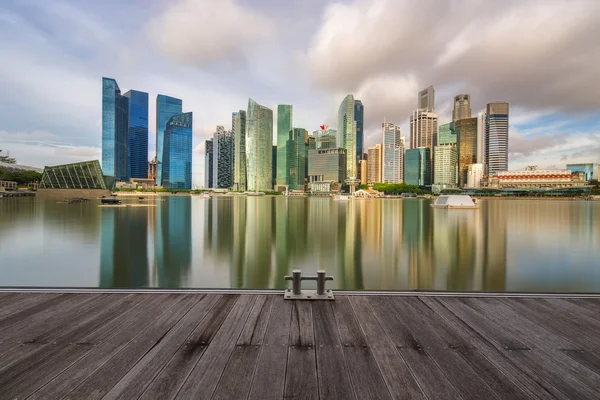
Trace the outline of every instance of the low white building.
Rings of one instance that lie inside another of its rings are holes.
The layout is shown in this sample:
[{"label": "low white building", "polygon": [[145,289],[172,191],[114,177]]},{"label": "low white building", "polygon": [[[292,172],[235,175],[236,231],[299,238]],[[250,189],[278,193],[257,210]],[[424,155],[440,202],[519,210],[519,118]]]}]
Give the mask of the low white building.
[{"label": "low white building", "polygon": [[504,189],[505,188],[560,188],[582,186],[587,184],[583,172],[573,172],[569,170],[540,170],[535,166],[529,166],[525,170],[515,171],[507,171],[497,172],[483,179],[484,187]]}]

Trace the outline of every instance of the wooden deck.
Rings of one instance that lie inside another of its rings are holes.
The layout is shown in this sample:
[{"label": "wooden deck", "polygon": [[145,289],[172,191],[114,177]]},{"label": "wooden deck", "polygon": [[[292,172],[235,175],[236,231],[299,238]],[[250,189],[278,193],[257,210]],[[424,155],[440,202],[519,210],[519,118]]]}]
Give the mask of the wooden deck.
[{"label": "wooden deck", "polygon": [[600,398],[600,299],[424,297],[338,295],[334,302],[283,301],[283,294],[212,294],[0,293],[0,399],[193,399],[498,399]]}]

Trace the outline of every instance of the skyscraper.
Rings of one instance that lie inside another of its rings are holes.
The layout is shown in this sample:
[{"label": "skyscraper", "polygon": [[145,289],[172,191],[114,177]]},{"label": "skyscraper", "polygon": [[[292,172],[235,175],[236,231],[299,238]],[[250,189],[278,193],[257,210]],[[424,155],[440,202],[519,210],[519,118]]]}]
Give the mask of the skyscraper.
[{"label": "skyscraper", "polygon": [[345,149],[339,148],[327,148],[323,149],[308,150],[308,174],[309,182],[328,181],[339,183],[343,183],[346,178],[346,153]]},{"label": "skyscraper", "polygon": [[430,86],[425,89],[421,90],[418,95],[418,109],[430,111],[434,112],[435,106],[435,97],[434,90],[433,86]]},{"label": "skyscraper", "polygon": [[170,189],[192,189],[192,126],[193,116],[191,112],[174,115],[170,118],[165,129],[164,134],[163,153],[164,151],[163,164],[163,187]]},{"label": "skyscraper", "polygon": [[286,163],[287,169],[287,175],[286,179],[290,190],[304,190],[307,170],[307,147],[305,137],[307,134],[307,130],[300,128],[293,128],[289,135],[289,138],[286,145],[287,157]]},{"label": "skyscraper", "polygon": [[457,184],[457,147],[455,143],[451,144],[441,144],[434,147],[434,184],[453,186]]},{"label": "skyscraper", "polygon": [[400,127],[390,122],[383,121],[382,128],[382,156],[381,154],[382,180],[383,183],[401,183],[403,180],[404,143],[404,141],[401,135]]},{"label": "skyscraper", "polygon": [[381,143],[376,145],[368,148],[368,163],[367,167],[368,171],[367,183],[382,183],[381,168]]},{"label": "skyscraper", "polygon": [[508,140],[509,118],[509,104],[505,102],[488,103],[486,111],[485,146],[485,161],[487,165],[487,174],[504,171],[508,171]]},{"label": "skyscraper", "polygon": [[216,131],[213,135],[213,187],[218,188],[229,188],[233,186],[233,141],[232,132],[225,130],[224,126],[220,125],[216,127]]},{"label": "skyscraper", "polygon": [[367,160],[364,159],[360,161],[361,179],[361,185],[363,185],[367,184],[368,170],[368,164]]},{"label": "skyscraper", "polygon": [[246,148],[248,191],[272,190],[272,164],[273,152],[272,148],[273,136],[273,114],[272,110],[255,102],[255,101],[249,98],[246,123]]},{"label": "skyscraper", "polygon": [[477,121],[477,163],[484,164],[484,174],[486,174],[485,148],[486,138],[485,132],[486,128],[486,118],[487,114],[486,110],[482,110],[478,112]]},{"label": "skyscraper", "polygon": [[247,191],[247,178],[246,155],[246,110],[241,110],[235,115],[234,126],[236,134],[234,134],[234,188],[239,191]]},{"label": "skyscraper", "polygon": [[112,176],[122,181],[128,181],[128,137],[129,115],[129,101],[127,97],[121,95],[120,89],[115,79],[102,77],[102,165],[103,175]]},{"label": "skyscraper", "polygon": [[452,121],[451,123],[443,124],[439,126],[438,142],[437,143],[438,145],[451,144],[457,144],[457,137],[454,123]]},{"label": "skyscraper", "polygon": [[286,176],[288,175],[286,145],[293,127],[293,105],[278,105],[277,112],[278,117],[277,124],[277,172],[276,181],[278,185],[287,185]]},{"label": "skyscraper", "polygon": [[[411,134],[411,147],[412,149],[425,147],[429,149],[428,155],[431,155],[435,146],[437,145],[438,127],[438,117],[436,113],[431,111],[418,110],[414,110],[410,120]],[[433,167],[433,160],[429,159],[430,164],[426,171],[431,174],[427,180],[430,183],[432,179]]]},{"label": "skyscraper", "polygon": [[429,148],[423,147],[406,150],[405,157],[405,183],[413,185],[424,186],[431,185],[430,176],[431,178],[431,173],[429,169],[431,164],[430,159],[430,152]]},{"label": "skyscraper", "polygon": [[138,91],[134,90],[130,90],[123,95],[129,99],[128,142],[128,176],[131,178],[141,178],[145,179],[147,176],[148,154],[148,93]]},{"label": "skyscraper", "polygon": [[459,186],[463,187],[467,185],[468,173],[468,166],[477,162],[477,118],[467,118],[465,119],[457,120],[455,123],[455,127],[458,137],[458,174]]},{"label": "skyscraper", "polygon": [[213,188],[213,142],[212,138],[205,141],[205,188]]},{"label": "skyscraper", "polygon": [[324,149],[337,148],[337,131],[334,129],[327,128],[329,129],[323,129],[312,132],[315,137],[316,135],[317,145],[317,149]]},{"label": "skyscraper", "polygon": [[164,138],[166,128],[168,123],[173,116],[182,113],[182,100],[175,98],[159,94],[156,100],[156,148],[157,170],[157,185],[162,186],[163,174]]},{"label": "skyscraper", "polygon": [[310,135],[308,137],[308,150],[313,150],[317,148],[316,136]]},{"label": "skyscraper", "polygon": [[346,149],[347,159],[347,176],[348,178],[357,176],[357,167],[355,155],[357,151],[356,134],[355,108],[353,95],[348,94],[342,102],[339,108],[338,113],[337,146]]},{"label": "skyscraper", "polygon": [[453,121],[458,121],[456,120],[467,118],[471,118],[472,114],[470,104],[470,95],[466,94],[460,94],[454,97]]},{"label": "skyscraper", "polygon": [[356,124],[356,155],[357,177],[361,178],[360,177],[359,161],[362,159],[363,152],[364,138],[364,106],[360,100],[354,100],[354,117]]}]

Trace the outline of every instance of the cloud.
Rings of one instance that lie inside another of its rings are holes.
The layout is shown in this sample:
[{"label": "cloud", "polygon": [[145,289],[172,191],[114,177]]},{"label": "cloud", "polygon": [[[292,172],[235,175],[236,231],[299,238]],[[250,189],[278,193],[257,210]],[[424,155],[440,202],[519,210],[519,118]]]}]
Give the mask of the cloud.
[{"label": "cloud", "polygon": [[172,2],[161,15],[151,20],[146,27],[149,36],[163,53],[181,62],[194,66],[202,67],[218,61],[227,60],[237,65],[244,62],[246,51],[252,51],[260,46],[261,41],[267,40],[269,36],[273,31],[273,23],[269,18],[249,7],[243,7],[234,0],[180,0]]}]

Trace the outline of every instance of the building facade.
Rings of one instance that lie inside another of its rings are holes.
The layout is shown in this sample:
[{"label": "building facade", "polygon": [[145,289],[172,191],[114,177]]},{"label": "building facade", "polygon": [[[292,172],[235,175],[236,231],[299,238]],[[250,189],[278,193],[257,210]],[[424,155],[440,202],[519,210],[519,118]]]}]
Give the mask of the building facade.
[{"label": "building facade", "polygon": [[382,127],[382,145],[381,164],[382,170],[381,174],[383,183],[399,183],[403,182],[404,151],[405,144],[401,132],[400,127],[384,120]]},{"label": "building facade", "polygon": [[293,128],[289,135],[289,138],[286,145],[287,151],[287,157],[286,164],[287,168],[286,175],[286,180],[290,190],[305,190],[307,167],[307,153],[308,147],[306,142],[307,130],[300,128]]},{"label": "building facade", "polygon": [[229,188],[233,187],[233,179],[234,155],[233,150],[234,142],[231,131],[225,130],[224,126],[218,125],[213,136],[213,188]]},{"label": "building facade", "polygon": [[277,112],[278,119],[277,120],[277,172],[276,181],[278,185],[287,185],[287,173],[288,175],[286,146],[293,128],[293,105],[278,105]]},{"label": "building facade", "polygon": [[122,181],[127,181],[129,177],[128,170],[128,137],[129,115],[129,99],[122,94],[115,79],[102,77],[102,167],[105,174]]},{"label": "building facade", "polygon": [[205,188],[213,188],[213,166],[214,162],[213,153],[213,139],[209,139],[205,141]]},{"label": "building facade", "polygon": [[484,165],[484,174],[487,174],[487,168],[485,158],[485,150],[486,136],[485,132],[486,128],[486,118],[487,114],[485,109],[478,112],[477,119],[477,163]]},{"label": "building facade", "polygon": [[360,100],[354,100],[354,115],[356,130],[356,156],[357,176],[360,180],[361,177],[360,174],[359,161],[362,160],[364,140],[364,106]]},{"label": "building facade", "polygon": [[356,157],[350,155],[355,155],[357,151],[356,132],[355,107],[353,95],[348,94],[342,102],[338,110],[337,147],[346,149],[347,159],[346,175],[349,177],[357,177],[357,170]]},{"label": "building facade", "polygon": [[586,181],[597,180],[599,179],[599,174],[600,172],[598,163],[584,163],[582,164],[567,164],[567,169],[574,173],[583,172],[584,174],[584,178]]},{"label": "building facade", "polygon": [[376,145],[368,148],[368,171],[367,184],[382,183],[381,168],[381,143]]},{"label": "building facade", "polygon": [[481,188],[481,181],[484,175],[484,168],[483,164],[477,163],[468,166],[467,179],[467,188]]},{"label": "building facade", "polygon": [[148,161],[147,170],[147,179],[149,179],[153,180],[155,186],[156,183],[157,167],[156,157],[150,161]]},{"label": "building facade", "polygon": [[128,128],[128,139],[127,143],[128,149],[128,178],[146,178],[147,174],[148,150],[148,93],[132,90],[124,93],[124,97],[128,98],[129,113]]},{"label": "building facade", "polygon": [[458,120],[472,117],[472,113],[470,105],[470,95],[466,94],[460,94],[456,96],[455,95],[454,99],[453,120],[454,122]]},{"label": "building facade", "polygon": [[508,170],[508,150],[509,140],[508,136],[509,124],[509,104],[505,102],[487,103],[486,115],[485,138],[485,160],[487,167],[487,173],[490,174]]},{"label": "building facade", "polygon": [[418,109],[424,110],[428,110],[433,112],[435,109],[435,95],[433,86],[430,86],[425,89],[421,90],[418,95]]},{"label": "building facade", "polygon": [[423,186],[427,186],[431,185],[431,171],[429,170],[431,165],[430,154],[430,149],[425,147],[419,147],[421,148],[410,149],[406,150],[405,157],[405,183],[413,185]]},{"label": "building facade", "polygon": [[364,159],[360,161],[360,165],[361,175],[360,173],[361,179],[361,185],[365,185],[367,184],[368,170],[368,164],[367,160]]},{"label": "building facade", "polygon": [[434,179],[433,183],[437,185],[455,186],[457,183],[457,147],[455,143],[448,144],[440,144],[434,148]]},{"label": "building facade", "polygon": [[438,138],[437,145],[456,144],[457,142],[457,136],[455,128],[454,121],[449,123],[440,125],[439,128]]},{"label": "building facade", "polygon": [[322,130],[314,131],[312,134],[316,136],[317,142],[317,149],[330,149],[337,148],[337,130],[333,129]]},{"label": "building facade", "polygon": [[561,188],[583,186],[587,183],[584,178],[584,173],[580,172],[573,172],[567,169],[563,170],[540,170],[535,166],[529,166],[525,170],[517,171],[502,171],[491,174],[483,181],[485,187],[502,189],[511,188],[517,189],[536,188]]},{"label": "building facade", "polygon": [[233,185],[235,190],[242,191],[246,191],[247,189],[246,151],[246,110],[239,110],[236,114],[234,122],[234,127],[236,134],[234,134],[234,180]]},{"label": "building facade", "polygon": [[324,181],[340,183],[340,184],[344,182],[346,178],[346,150],[342,148],[336,148],[332,149],[317,149],[308,151],[308,179],[310,183]]},{"label": "building facade", "polygon": [[[430,156],[431,155],[435,146],[437,145],[438,129],[438,115],[434,112],[419,110],[414,110],[410,120],[411,134],[411,148],[428,148]],[[428,180],[430,183],[433,178],[433,160],[430,159],[430,164],[427,170],[430,174]]]},{"label": "building facade", "polygon": [[192,189],[192,127],[193,114],[190,112],[179,114],[172,116],[167,124],[164,134],[163,180],[162,187],[170,189]]},{"label": "building facade", "polygon": [[39,188],[48,189],[112,189],[115,181],[114,176],[105,176],[97,160],[92,161],[45,167],[42,176]]},{"label": "building facade", "polygon": [[458,137],[458,141],[457,145],[458,149],[458,174],[459,186],[463,187],[467,185],[468,175],[468,166],[477,163],[477,118],[469,118],[465,119],[462,119],[455,122],[455,127]]},{"label": "building facade", "polygon": [[157,185],[163,186],[163,172],[164,142],[165,132],[168,123],[172,117],[182,113],[182,100],[172,97],[159,94],[156,100],[156,148],[157,170]]},{"label": "building facade", "polygon": [[248,191],[272,190],[272,186],[273,149],[273,110],[259,104],[253,100],[249,98],[246,120],[246,152],[248,185]]}]

